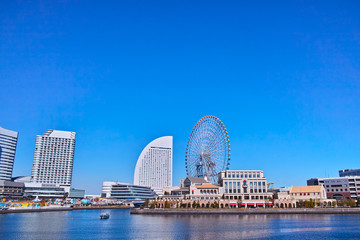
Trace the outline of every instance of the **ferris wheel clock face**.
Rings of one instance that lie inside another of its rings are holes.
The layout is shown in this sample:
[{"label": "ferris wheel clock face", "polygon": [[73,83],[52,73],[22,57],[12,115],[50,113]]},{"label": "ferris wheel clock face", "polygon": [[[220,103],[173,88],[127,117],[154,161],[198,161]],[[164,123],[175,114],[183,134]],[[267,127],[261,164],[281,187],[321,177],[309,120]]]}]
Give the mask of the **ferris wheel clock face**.
[{"label": "ferris wheel clock face", "polygon": [[223,122],[218,118],[212,115],[204,117],[198,121],[192,130],[187,144],[185,161],[187,176],[194,177],[206,177],[213,183],[218,183],[218,173],[224,170],[227,170],[230,163],[230,142],[227,130]]}]

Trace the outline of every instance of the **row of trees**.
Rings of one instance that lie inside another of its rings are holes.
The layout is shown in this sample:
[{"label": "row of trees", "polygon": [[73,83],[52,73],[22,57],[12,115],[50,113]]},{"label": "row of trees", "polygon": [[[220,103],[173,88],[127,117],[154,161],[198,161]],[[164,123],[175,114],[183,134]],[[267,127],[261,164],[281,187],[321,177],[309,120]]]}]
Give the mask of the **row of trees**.
[{"label": "row of trees", "polygon": [[[176,208],[186,208],[190,207],[189,204],[183,204],[183,202],[182,201],[178,202],[178,201],[173,205],[171,205],[175,203],[165,201],[163,207],[166,208],[171,208],[172,206],[176,206]],[[154,200],[150,203],[149,199],[145,199],[144,206],[146,208],[154,208],[157,206],[158,202],[155,200]],[[203,205],[203,207],[208,208],[219,208],[219,202],[216,201],[212,203],[210,201],[205,205]],[[202,206],[199,201],[196,201],[194,200],[191,205],[192,208],[201,208]]]},{"label": "row of trees", "polygon": [[[359,198],[357,204],[353,199],[343,198],[336,201],[326,203],[322,203],[321,204],[319,200],[314,200],[312,199],[304,201],[299,201],[296,203],[296,207],[299,208],[304,208],[325,207],[358,207],[360,200]],[[202,208],[200,207],[209,208],[219,208],[220,206],[219,202],[217,201],[211,203],[210,200],[207,204],[201,205],[199,201],[194,200],[191,205],[192,208]],[[150,203],[149,199],[145,199],[144,206],[145,207],[155,208],[157,204],[157,200],[154,200]],[[182,201],[178,202],[177,200],[175,207],[176,205],[176,208],[190,208],[189,204],[185,204],[184,205]],[[173,203],[166,201],[165,200],[163,207],[166,208],[171,208]],[[240,204],[242,200],[238,200],[238,204]]]},{"label": "row of trees", "polygon": [[315,201],[312,199],[304,201],[298,201],[296,205],[297,208],[305,208],[324,207],[355,207],[357,206],[356,202],[352,199],[344,198],[340,199],[337,199],[337,201],[329,202],[325,203],[320,203],[320,201],[319,200],[315,200]]}]

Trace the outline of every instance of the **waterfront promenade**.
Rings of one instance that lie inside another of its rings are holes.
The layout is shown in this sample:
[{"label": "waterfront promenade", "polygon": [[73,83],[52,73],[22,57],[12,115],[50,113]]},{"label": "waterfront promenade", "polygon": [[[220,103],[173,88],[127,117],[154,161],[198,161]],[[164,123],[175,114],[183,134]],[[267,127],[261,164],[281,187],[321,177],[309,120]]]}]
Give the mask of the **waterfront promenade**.
[{"label": "waterfront promenade", "polygon": [[235,214],[240,215],[263,214],[360,214],[360,208],[301,208],[285,209],[269,208],[263,209],[265,208],[249,209],[166,209],[162,208],[156,209],[135,209],[135,208],[130,211],[131,214],[137,214],[160,215],[184,215],[189,214],[187,215],[195,214],[193,215],[200,214]]}]

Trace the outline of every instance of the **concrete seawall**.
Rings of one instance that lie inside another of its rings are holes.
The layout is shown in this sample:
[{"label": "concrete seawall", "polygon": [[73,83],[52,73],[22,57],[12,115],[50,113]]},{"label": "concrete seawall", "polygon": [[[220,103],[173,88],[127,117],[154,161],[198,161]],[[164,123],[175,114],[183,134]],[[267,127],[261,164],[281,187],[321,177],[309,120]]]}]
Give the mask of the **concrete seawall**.
[{"label": "concrete seawall", "polygon": [[16,209],[0,210],[0,214],[17,213],[24,213],[43,212],[51,212],[64,211],[83,210],[93,210],[112,209],[128,209],[131,207],[125,206],[101,206],[103,207],[97,206],[93,206],[89,207],[77,207],[73,208],[69,207],[62,207],[50,208],[52,207],[46,208],[20,208]]},{"label": "concrete seawall", "polygon": [[128,209],[131,207],[124,205],[120,205],[122,206],[99,206],[83,207],[75,207],[71,209],[73,210],[91,210],[108,209]]},{"label": "concrete seawall", "polygon": [[17,213],[24,213],[41,212],[47,212],[64,211],[72,211],[72,208],[68,207],[63,207],[59,208],[40,208],[26,209],[28,208],[14,209],[2,210],[1,209],[0,214]]},{"label": "concrete seawall", "polygon": [[360,214],[360,208],[324,208],[326,209],[318,208],[311,208],[313,209],[305,208],[299,208],[295,209],[131,209],[130,213],[133,214],[164,215],[170,215],[172,214],[176,215],[207,214],[235,214],[239,215],[260,214]]}]

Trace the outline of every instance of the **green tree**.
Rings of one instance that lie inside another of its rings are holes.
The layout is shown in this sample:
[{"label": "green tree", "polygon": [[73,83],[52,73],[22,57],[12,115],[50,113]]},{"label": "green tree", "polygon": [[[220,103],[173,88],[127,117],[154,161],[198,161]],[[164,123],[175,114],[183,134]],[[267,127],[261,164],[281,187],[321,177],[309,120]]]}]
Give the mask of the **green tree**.
[{"label": "green tree", "polygon": [[[241,199],[238,199],[237,204],[239,209],[241,207],[242,201]],[[267,199],[265,199],[265,204],[267,201]]]},{"label": "green tree", "polygon": [[338,200],[337,201],[337,206],[342,207],[344,206],[344,200],[342,199]]},{"label": "green tree", "polygon": [[354,200],[350,199],[349,201],[348,199],[347,205],[350,207],[356,207],[356,204]]},{"label": "green tree", "polygon": [[195,199],[192,203],[192,208],[196,208],[197,205]]},{"label": "green tree", "polygon": [[314,207],[314,203],[313,199],[310,198],[309,205],[310,208],[313,208]]},{"label": "green tree", "polygon": [[155,208],[157,203],[156,200],[153,200],[151,205],[150,208],[153,209]]},{"label": "green tree", "polygon": [[170,203],[166,200],[164,204],[165,209],[166,208],[170,208]]},{"label": "green tree", "polygon": [[146,207],[146,209],[149,205],[149,200],[147,197],[144,202],[144,207]]}]

